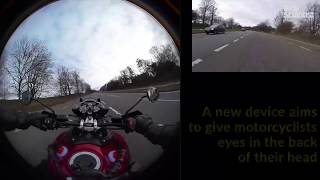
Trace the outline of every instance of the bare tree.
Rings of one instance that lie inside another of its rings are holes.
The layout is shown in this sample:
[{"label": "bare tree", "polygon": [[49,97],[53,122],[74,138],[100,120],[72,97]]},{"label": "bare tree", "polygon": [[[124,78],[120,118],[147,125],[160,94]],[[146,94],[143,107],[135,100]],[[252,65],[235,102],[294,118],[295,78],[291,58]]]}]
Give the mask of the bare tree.
[{"label": "bare tree", "polygon": [[192,20],[197,20],[199,16],[197,12],[198,11],[192,10]]},{"label": "bare tree", "polygon": [[282,25],[285,21],[286,16],[285,15],[285,10],[283,9],[281,10],[280,10],[274,20],[274,23],[277,28]]},{"label": "bare tree", "polygon": [[75,93],[78,94],[81,92],[81,82],[82,84],[79,73],[78,71],[74,71],[72,72],[73,84],[75,88]]},{"label": "bare tree", "polygon": [[309,23],[309,29],[311,34],[316,35],[318,32],[319,34],[320,26],[320,4],[316,2],[312,3],[309,3],[307,6],[307,20]]},{"label": "bare tree", "polygon": [[217,8],[216,2],[213,0],[212,5],[209,9],[210,19],[210,24],[211,26],[214,22],[214,17],[216,16]]},{"label": "bare tree", "polygon": [[226,20],[226,25],[227,23],[228,28],[233,29],[233,28],[235,24],[235,22],[233,18],[230,18]]},{"label": "bare tree", "polygon": [[213,0],[202,0],[200,4],[200,9],[199,7],[200,14],[202,18],[202,23],[204,24],[208,13],[211,7],[215,5],[215,1]]},{"label": "bare tree", "polygon": [[5,50],[4,50],[2,54],[1,53],[0,64],[0,95],[2,99],[6,99],[7,90],[6,79],[5,65],[7,57],[7,54]]},{"label": "bare tree", "polygon": [[43,86],[48,82],[48,78],[51,74],[50,68],[52,60],[51,55],[44,43],[38,40],[34,39],[29,39],[26,37],[24,37],[15,42],[11,53],[9,53],[7,63],[6,70],[8,74],[12,81],[12,84],[16,91],[19,99],[21,99],[22,91],[27,90],[31,92],[32,97],[40,96]]},{"label": "bare tree", "polygon": [[167,45],[161,45],[160,47],[154,46],[150,49],[150,53],[154,56],[154,60],[158,62],[172,61],[173,62],[177,64],[179,60],[178,61],[178,57],[174,52],[172,46],[171,47],[168,43]]},{"label": "bare tree", "polygon": [[60,66],[57,70],[57,74],[58,76],[57,80],[59,85],[59,89],[60,93],[62,96],[71,95],[72,87],[73,84],[72,73],[68,68],[64,66]]}]

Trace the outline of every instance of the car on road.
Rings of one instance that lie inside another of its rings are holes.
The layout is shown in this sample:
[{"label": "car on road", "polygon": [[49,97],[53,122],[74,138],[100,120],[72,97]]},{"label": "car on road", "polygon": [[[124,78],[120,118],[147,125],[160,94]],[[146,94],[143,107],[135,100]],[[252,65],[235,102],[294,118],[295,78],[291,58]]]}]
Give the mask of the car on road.
[{"label": "car on road", "polygon": [[242,28],[239,30],[243,31],[246,31],[246,28]]},{"label": "car on road", "polygon": [[225,26],[222,24],[214,24],[216,25],[212,25],[209,27],[205,28],[206,35],[207,34],[220,34],[220,33],[224,34],[226,30]]}]

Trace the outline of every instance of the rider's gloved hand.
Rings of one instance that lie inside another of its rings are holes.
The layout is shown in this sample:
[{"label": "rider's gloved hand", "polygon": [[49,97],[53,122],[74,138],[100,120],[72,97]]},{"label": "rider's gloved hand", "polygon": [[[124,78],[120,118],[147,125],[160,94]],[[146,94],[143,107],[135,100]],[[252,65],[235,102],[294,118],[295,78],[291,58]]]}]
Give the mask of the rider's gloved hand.
[{"label": "rider's gloved hand", "polygon": [[142,134],[143,134],[149,129],[150,125],[154,124],[153,123],[152,118],[146,115],[144,115],[139,111],[135,111],[133,112],[128,114],[128,117],[126,118],[125,125],[125,131],[128,132],[126,133],[135,131]]},{"label": "rider's gloved hand", "polygon": [[30,123],[34,126],[40,129],[46,131],[44,130],[49,130],[56,129],[57,125],[55,119],[55,115],[49,112],[45,111],[41,112],[43,113],[33,113],[32,117],[31,115],[30,118]]}]

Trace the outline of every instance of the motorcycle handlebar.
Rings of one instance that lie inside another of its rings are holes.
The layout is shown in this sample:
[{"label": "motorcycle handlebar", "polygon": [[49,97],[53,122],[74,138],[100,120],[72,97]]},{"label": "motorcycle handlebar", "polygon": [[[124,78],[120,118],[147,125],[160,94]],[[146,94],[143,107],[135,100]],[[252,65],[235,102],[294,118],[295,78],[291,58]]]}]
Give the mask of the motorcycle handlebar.
[{"label": "motorcycle handlebar", "polygon": [[[74,121],[76,120],[70,118],[69,116],[65,115],[56,115],[55,121],[57,122],[58,127],[75,127],[80,126],[80,124],[79,120]],[[113,126],[117,127],[122,128],[124,127],[123,122],[123,118],[111,118],[111,122],[107,122],[102,119],[101,121],[98,121],[97,126],[100,127],[108,127]]]}]

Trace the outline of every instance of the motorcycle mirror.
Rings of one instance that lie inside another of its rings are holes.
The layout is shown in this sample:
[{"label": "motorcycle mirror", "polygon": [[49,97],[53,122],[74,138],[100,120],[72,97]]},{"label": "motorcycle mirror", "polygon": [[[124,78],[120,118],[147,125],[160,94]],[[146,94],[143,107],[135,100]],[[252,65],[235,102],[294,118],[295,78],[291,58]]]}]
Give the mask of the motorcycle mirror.
[{"label": "motorcycle mirror", "polygon": [[30,92],[28,91],[24,91],[22,94],[22,102],[26,105],[27,105],[31,104],[32,100],[33,100]]},{"label": "motorcycle mirror", "polygon": [[158,89],[154,87],[150,87],[147,91],[147,96],[149,100],[149,101],[153,103],[153,102],[157,101],[157,100],[159,97],[159,93]]}]

